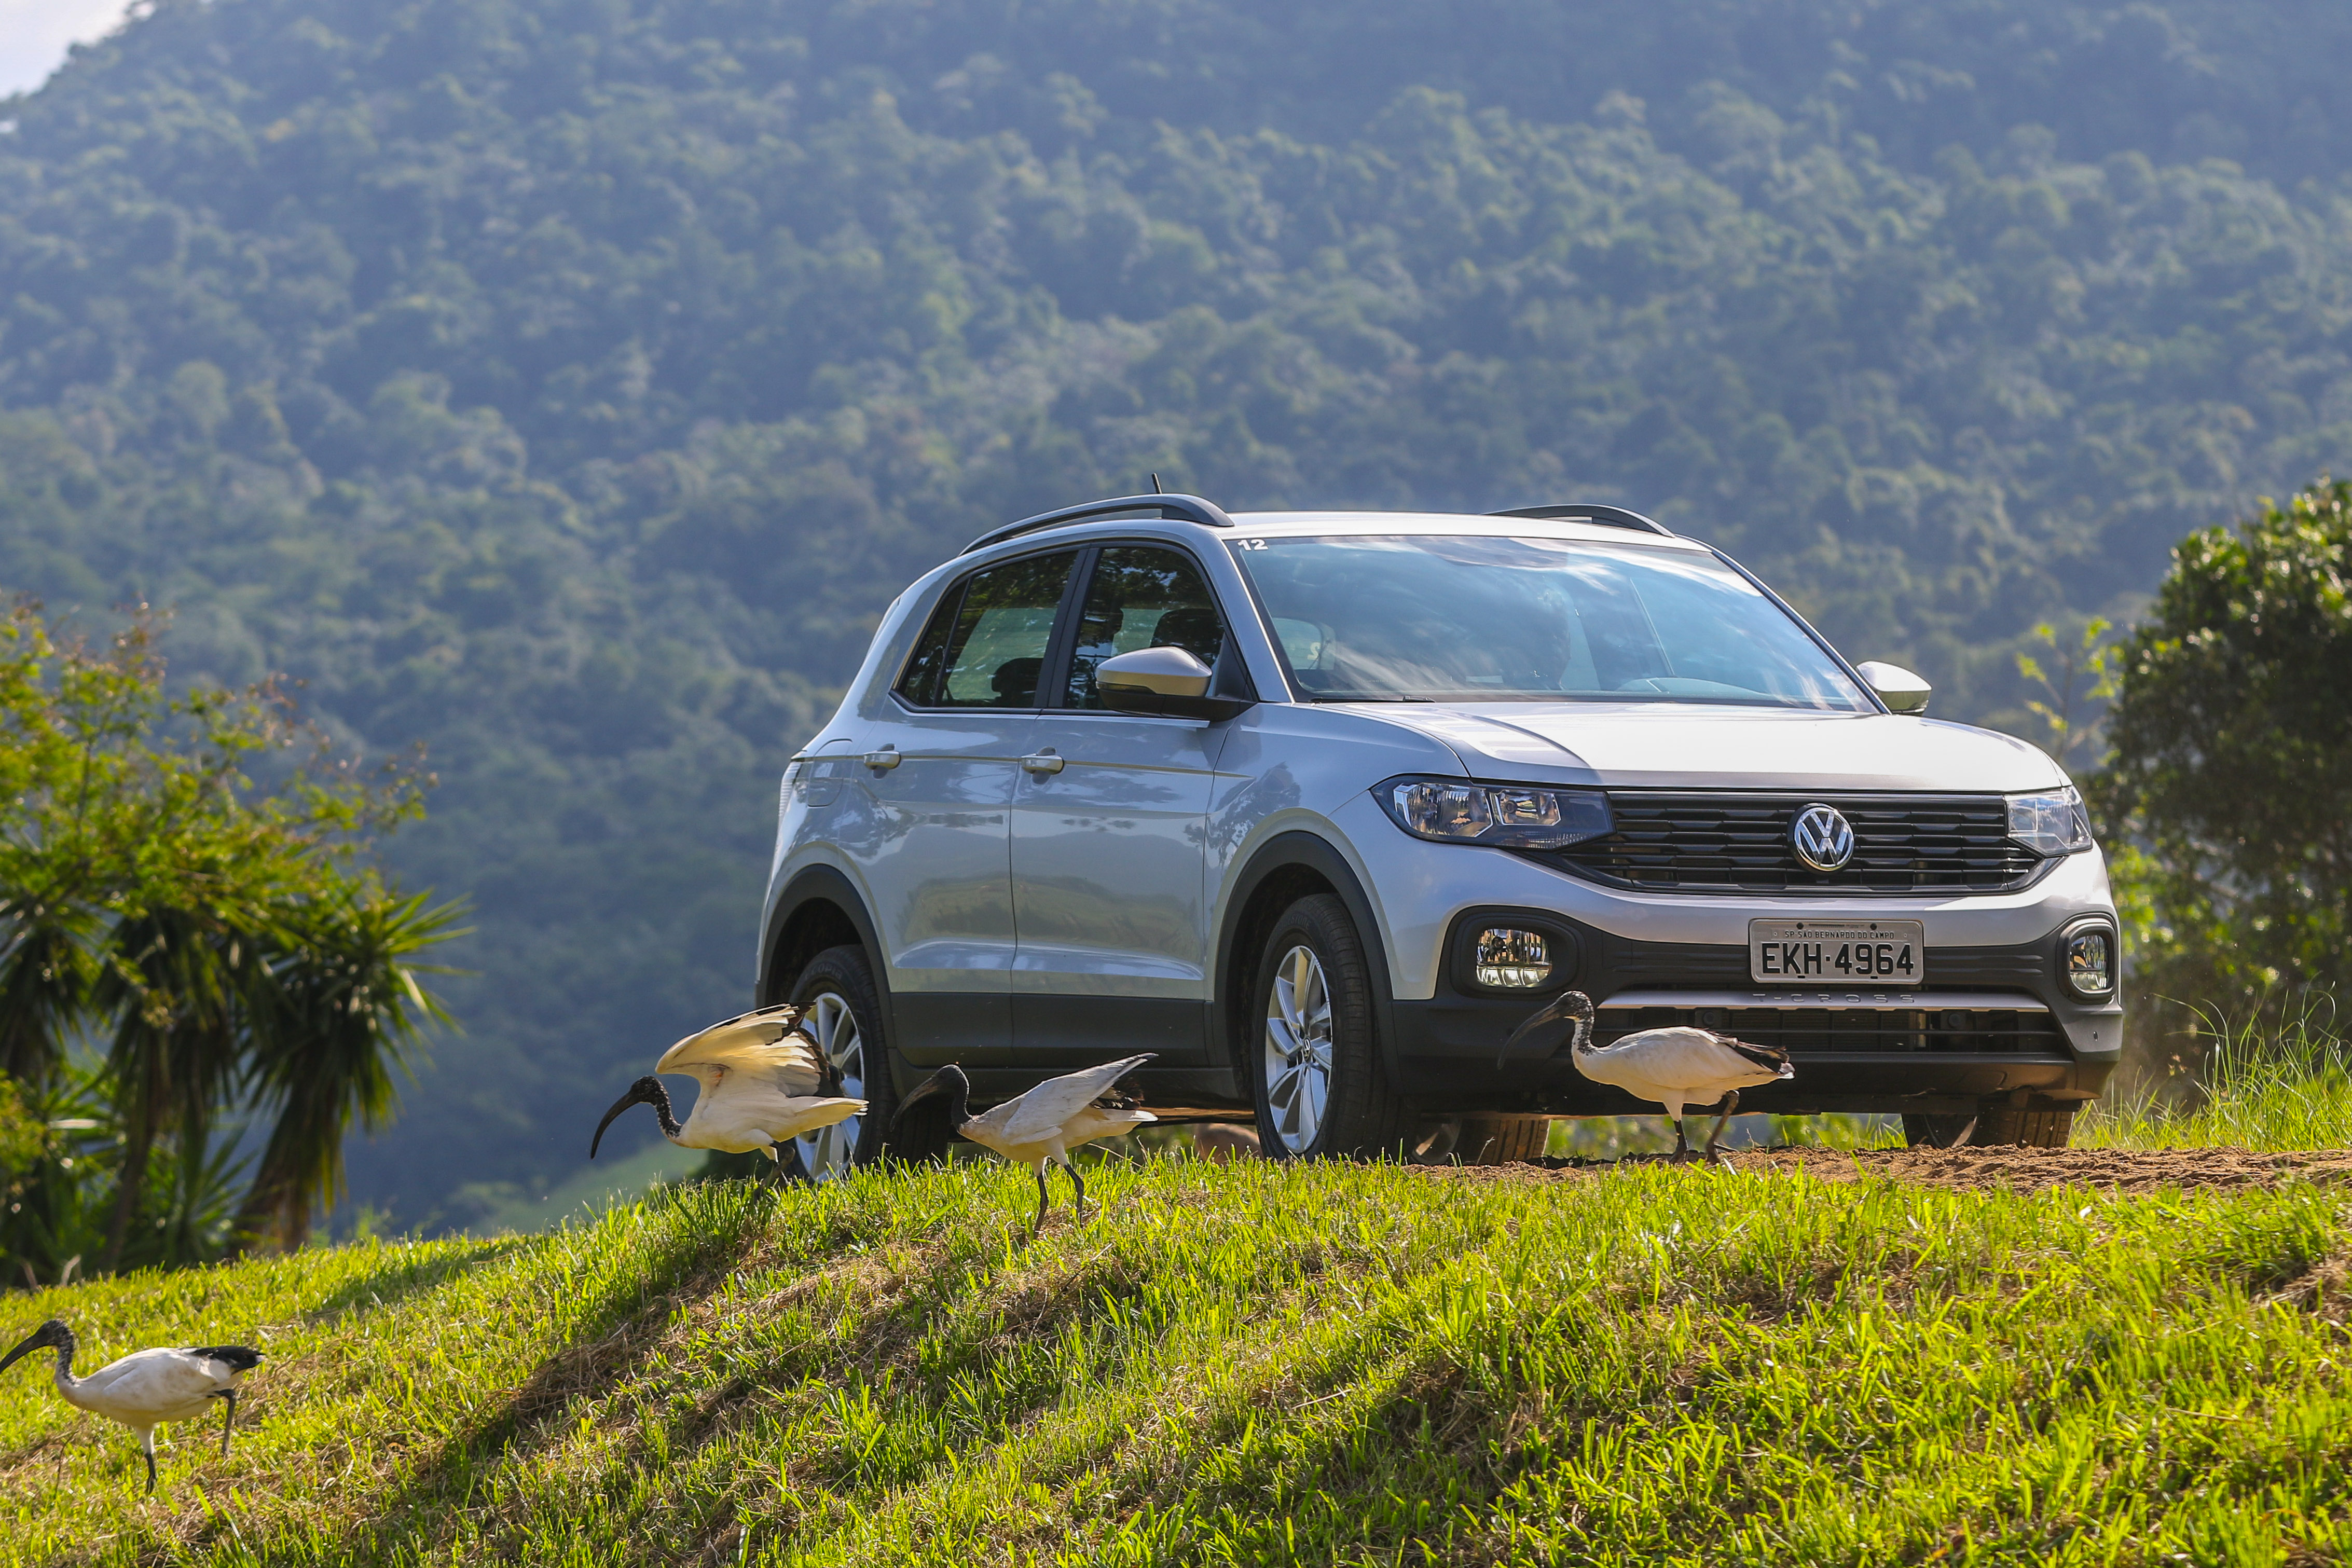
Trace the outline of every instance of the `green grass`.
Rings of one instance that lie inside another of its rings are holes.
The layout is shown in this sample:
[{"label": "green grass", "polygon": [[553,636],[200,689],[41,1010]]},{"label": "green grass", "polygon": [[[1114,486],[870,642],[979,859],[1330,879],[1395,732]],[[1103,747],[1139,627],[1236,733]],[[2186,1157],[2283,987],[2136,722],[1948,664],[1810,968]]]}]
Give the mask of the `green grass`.
[{"label": "green grass", "polygon": [[134,1277],[12,1299],[9,1333],[58,1312],[104,1357],[141,1345],[246,1337],[268,1348],[233,1457],[217,1456],[217,1421],[178,1430],[152,1501],[128,1437],[66,1409],[30,1366],[0,1378],[0,1558],[26,1563],[1567,1563],[2284,1562],[2334,1559],[2352,1548],[2352,1388],[2342,1316],[2347,1220],[2342,1191],[1988,1194],[1651,1165],[1539,1183],[1349,1166],[1224,1166],[1160,1160],[1092,1173],[1103,1212],[1026,1240],[1027,1174],[977,1163],[775,1194],[730,1183],[674,1190],[571,1229],[504,1240],[359,1245],[189,1274]]},{"label": "green grass", "polygon": [[2126,1095],[2079,1119],[2074,1141],[2077,1145],[2154,1149],[2229,1146],[2277,1151],[2352,1147],[2352,1047],[2336,1027],[2332,1000],[2313,999],[2279,1025],[2233,1024],[2214,1015],[2202,1016],[2201,1060],[2173,1062],[2174,1079],[2140,1095]]},{"label": "green grass", "polygon": [[[2071,1139],[2074,1147],[2153,1150],[2233,1147],[2268,1152],[2352,1148],[2352,1046],[2336,1026],[2333,998],[2315,994],[2282,1020],[2233,1023],[2213,1013],[2200,1013],[2189,1056],[2174,1058],[2166,1076],[2137,1090],[2124,1085],[2082,1109]],[[1727,1142],[1846,1149],[1901,1148],[1906,1144],[1898,1117],[1825,1114],[1808,1117],[1741,1117],[1733,1123],[1746,1137]],[[1548,1152],[1598,1160],[1671,1149],[1673,1128],[1661,1117],[1562,1119],[1553,1128]]]}]

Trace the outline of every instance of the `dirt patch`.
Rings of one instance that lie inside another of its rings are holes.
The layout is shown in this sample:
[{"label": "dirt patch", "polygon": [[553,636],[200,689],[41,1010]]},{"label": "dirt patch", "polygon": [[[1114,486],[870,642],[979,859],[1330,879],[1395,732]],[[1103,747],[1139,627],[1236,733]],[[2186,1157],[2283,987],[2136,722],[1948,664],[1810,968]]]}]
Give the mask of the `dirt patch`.
[{"label": "dirt patch", "polygon": [[[1829,1182],[1886,1178],[1947,1189],[2034,1191],[2072,1184],[2140,1193],[2163,1188],[2273,1188],[2293,1181],[2352,1182],[2352,1151],[2262,1152],[2230,1148],[2155,1151],[2002,1148],[1840,1151],[1809,1148],[1740,1151],[1729,1156],[1732,1166],[1743,1172],[1802,1173]],[[1580,1181],[1602,1178],[1612,1171],[1654,1165],[1654,1158],[1621,1162],[1548,1161],[1479,1167],[1427,1167],[1422,1173],[1437,1179],[1476,1181]]]}]

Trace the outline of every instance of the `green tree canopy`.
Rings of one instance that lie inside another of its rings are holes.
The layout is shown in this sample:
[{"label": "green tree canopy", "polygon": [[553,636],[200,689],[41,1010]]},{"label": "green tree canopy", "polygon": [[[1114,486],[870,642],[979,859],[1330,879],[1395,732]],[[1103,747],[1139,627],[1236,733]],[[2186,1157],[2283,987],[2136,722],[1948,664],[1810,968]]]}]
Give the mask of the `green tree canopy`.
[{"label": "green tree canopy", "polygon": [[[181,1231],[173,1257],[220,1243],[171,1205],[155,1214],[149,1200],[162,1139],[171,1142],[181,1199],[193,1180],[214,1180],[213,1134],[221,1113],[253,1103],[275,1119],[245,1212],[250,1233],[299,1242],[315,1205],[338,1193],[342,1134],[355,1119],[373,1126],[390,1109],[393,1072],[419,1023],[444,1016],[411,973],[415,953],[447,933],[452,911],[396,890],[358,856],[371,835],[420,814],[423,779],[410,769],[364,775],[343,764],[297,718],[276,684],[169,695],[149,621],[137,618],[105,648],[56,637],[36,608],[21,605],[0,626],[0,1020],[11,1106],[103,1098],[119,1142],[101,1164],[111,1189],[101,1240],[85,1255],[103,1268],[154,1253],[134,1226]],[[0,1225],[0,1244],[24,1262],[58,1263],[58,1214],[89,1205],[34,1194],[37,1220]],[[34,1181],[86,1191],[101,1165],[55,1151]],[[103,1062],[69,1059],[77,1040],[102,1047]]]},{"label": "green tree canopy", "polygon": [[2110,731],[2115,751],[2103,787],[2107,816],[2131,841],[2153,896],[2153,956],[2195,988],[2221,986],[2223,1000],[2273,983],[2340,986],[2352,980],[2352,482],[2321,480],[2238,526],[2196,532],[2179,546],[2152,610],[2126,647]]}]

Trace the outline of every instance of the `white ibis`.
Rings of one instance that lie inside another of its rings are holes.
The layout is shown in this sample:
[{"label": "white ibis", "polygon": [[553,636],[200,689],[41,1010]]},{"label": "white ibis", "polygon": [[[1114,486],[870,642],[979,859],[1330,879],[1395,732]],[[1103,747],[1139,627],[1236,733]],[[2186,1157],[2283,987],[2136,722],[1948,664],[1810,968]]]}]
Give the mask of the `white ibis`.
[{"label": "white ibis", "polygon": [[677,1121],[667,1089],[654,1074],[640,1078],[605,1113],[592,1142],[591,1157],[595,1158],[604,1131],[621,1112],[637,1102],[653,1105],[665,1138],[682,1147],[744,1153],[759,1150],[776,1162],[780,1143],[863,1113],[866,1101],[831,1094],[838,1087],[837,1075],[814,1038],[801,1029],[801,1008],[782,1005],[748,1013],[709,1026],[674,1044],[656,1063],[656,1073],[692,1076],[702,1089],[685,1124]]},{"label": "white ibis", "polygon": [[955,1132],[1012,1161],[1030,1166],[1035,1177],[1041,1200],[1036,1228],[1041,1230],[1051,1203],[1045,1172],[1049,1163],[1058,1163],[1075,1184],[1076,1210],[1083,1215],[1086,1198],[1084,1182],[1068,1159],[1068,1150],[1158,1120],[1113,1088],[1118,1079],[1156,1055],[1145,1053],[1048,1079],[976,1117],[968,1114],[969,1080],[960,1066],[945,1066],[908,1094],[898,1111],[901,1119],[910,1106],[939,1092],[948,1093],[950,1119]]},{"label": "white ibis", "polygon": [[[1595,1005],[1586,994],[1570,990],[1522,1023],[1505,1042],[1505,1054],[1526,1035],[1565,1019],[1573,1022],[1571,1058],[1580,1073],[1592,1080],[1622,1088],[1637,1098],[1661,1102],[1676,1131],[1673,1160],[1716,1160],[1717,1140],[1737,1106],[1740,1089],[1795,1077],[1786,1050],[1757,1045],[1696,1026],[1672,1026],[1629,1034],[1602,1047],[1591,1044]],[[1701,1155],[1692,1155],[1681,1123],[1685,1105],[1722,1107]]]},{"label": "white ibis", "polygon": [[228,1453],[237,1393],[245,1376],[257,1366],[264,1352],[241,1345],[147,1349],[123,1357],[80,1379],[71,1374],[71,1363],[78,1348],[74,1334],[62,1321],[52,1318],[0,1359],[0,1372],[37,1349],[53,1348],[57,1352],[54,1378],[58,1393],[70,1404],[128,1426],[138,1434],[147,1470],[147,1491],[152,1494],[157,1482],[152,1432],[159,1423],[195,1418],[216,1398],[226,1405],[221,1453]]}]

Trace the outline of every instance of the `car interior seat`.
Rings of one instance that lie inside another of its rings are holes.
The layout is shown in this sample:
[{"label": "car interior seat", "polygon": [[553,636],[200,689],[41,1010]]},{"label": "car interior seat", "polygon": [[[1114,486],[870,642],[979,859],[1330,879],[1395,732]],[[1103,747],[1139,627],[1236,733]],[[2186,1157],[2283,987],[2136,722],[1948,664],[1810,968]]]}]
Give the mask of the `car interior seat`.
[{"label": "car interior seat", "polygon": [[1035,706],[1036,690],[1044,662],[1042,658],[1031,656],[1013,658],[999,666],[992,677],[992,688],[995,695],[995,706],[1024,708]]}]

